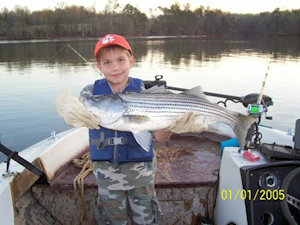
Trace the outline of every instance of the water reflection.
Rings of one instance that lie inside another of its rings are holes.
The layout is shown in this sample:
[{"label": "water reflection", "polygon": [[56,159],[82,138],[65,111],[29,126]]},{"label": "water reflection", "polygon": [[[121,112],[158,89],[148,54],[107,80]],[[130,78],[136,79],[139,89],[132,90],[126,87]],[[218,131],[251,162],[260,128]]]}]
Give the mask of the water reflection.
[{"label": "water reflection", "polygon": [[[151,39],[129,39],[133,49],[136,61],[141,61],[142,58],[149,54],[149,51],[159,53],[163,55],[163,60],[175,65],[181,63],[183,58],[185,64],[189,65],[191,60],[208,61],[213,61],[218,60],[223,56],[235,52],[255,52],[263,54],[270,54],[274,52],[275,59],[279,58],[284,61],[287,58],[299,57],[300,47],[300,43],[299,38],[274,38],[238,39],[207,39],[202,37],[200,38],[193,38]],[[91,40],[67,40],[42,42],[12,42],[4,41],[0,42],[0,61],[5,62],[7,67],[17,66],[21,69],[25,67],[29,67],[32,62],[36,62],[47,63],[51,65],[56,64],[70,64],[75,65],[84,63],[85,62],[66,45],[69,44],[73,47],[85,58],[89,61],[93,61],[93,51],[96,39]]]}]

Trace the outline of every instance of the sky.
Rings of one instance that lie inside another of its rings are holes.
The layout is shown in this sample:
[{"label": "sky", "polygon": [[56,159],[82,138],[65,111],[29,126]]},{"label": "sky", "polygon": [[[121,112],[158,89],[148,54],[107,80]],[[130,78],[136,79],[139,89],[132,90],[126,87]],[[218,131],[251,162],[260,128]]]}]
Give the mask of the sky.
[{"label": "sky", "polygon": [[[155,10],[158,6],[167,7],[176,2],[183,6],[190,2],[191,9],[195,9],[201,5],[213,9],[220,9],[223,11],[235,13],[256,13],[268,11],[272,11],[276,8],[280,8],[281,10],[292,9],[300,9],[300,0],[247,0],[249,1],[241,0],[117,0],[121,7],[125,6],[128,3],[136,7],[143,12],[147,14],[149,13],[149,9]],[[68,6],[73,5],[81,5],[87,7],[95,7],[97,11],[103,10],[108,0],[0,0],[0,9],[5,7],[10,10],[13,10],[15,5],[26,6],[30,11],[34,11],[43,9],[47,8],[54,9],[59,6],[63,3]]]}]

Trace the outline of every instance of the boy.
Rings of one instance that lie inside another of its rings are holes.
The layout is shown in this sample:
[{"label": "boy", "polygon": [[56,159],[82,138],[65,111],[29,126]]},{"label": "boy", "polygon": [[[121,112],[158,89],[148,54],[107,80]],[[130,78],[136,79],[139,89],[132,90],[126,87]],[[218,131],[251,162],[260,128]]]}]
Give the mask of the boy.
[{"label": "boy", "polygon": [[[155,160],[152,145],[149,152],[146,152],[135,140],[131,132],[123,132],[111,130],[101,127],[100,130],[92,129],[89,130],[91,157],[93,162],[94,174],[97,181],[99,193],[96,212],[96,220],[98,224],[158,224],[160,211],[154,188]],[[95,47],[94,56],[97,62],[97,67],[101,71],[105,78],[95,82],[92,91],[93,95],[120,93],[125,93],[129,91],[141,92],[143,88],[143,84],[141,80],[129,77],[130,70],[134,63],[134,59],[132,49],[124,37],[113,34],[107,34],[98,41]],[[171,136],[171,132],[161,130],[153,133],[156,140],[163,143],[167,141]]]}]

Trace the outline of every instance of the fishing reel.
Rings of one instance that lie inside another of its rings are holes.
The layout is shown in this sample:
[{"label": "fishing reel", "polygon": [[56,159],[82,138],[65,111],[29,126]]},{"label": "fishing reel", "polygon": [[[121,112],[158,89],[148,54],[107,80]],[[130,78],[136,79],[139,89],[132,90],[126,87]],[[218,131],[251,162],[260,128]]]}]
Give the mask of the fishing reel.
[{"label": "fishing reel", "polygon": [[267,96],[268,95],[263,95],[261,99],[261,104],[258,104],[259,94],[251,94],[247,95],[241,99],[241,103],[246,107],[247,107],[247,112],[248,116],[254,117],[258,119],[257,120],[249,129],[246,138],[246,146],[244,146],[246,149],[251,148],[256,148],[260,145],[260,141],[262,138],[262,133],[258,131],[260,130],[259,129],[258,125],[260,124],[262,115],[265,114],[265,119],[272,120],[272,117],[266,115],[269,106],[273,105],[273,101],[272,101],[271,97]]},{"label": "fishing reel", "polygon": [[269,106],[273,105],[273,101],[272,101],[271,97],[267,96],[268,95],[263,95],[261,99],[261,104],[258,104],[257,101],[259,97],[259,94],[249,94],[247,95],[241,99],[242,104],[246,107],[247,107],[247,111],[248,115],[252,117],[256,117],[260,119],[263,113],[264,114],[265,112],[265,118],[269,120],[272,120],[272,117],[266,115]]},{"label": "fishing reel", "polygon": [[266,109],[265,109],[262,104],[249,104],[247,107],[247,112],[248,116],[254,117],[258,117],[262,115],[265,111],[266,113]]}]

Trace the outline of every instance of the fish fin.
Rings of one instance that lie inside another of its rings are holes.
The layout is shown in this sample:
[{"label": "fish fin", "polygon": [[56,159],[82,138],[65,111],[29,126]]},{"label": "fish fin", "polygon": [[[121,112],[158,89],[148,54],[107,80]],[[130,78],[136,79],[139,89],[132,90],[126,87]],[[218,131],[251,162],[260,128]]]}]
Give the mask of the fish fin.
[{"label": "fish fin", "polygon": [[248,130],[251,126],[257,119],[257,118],[252,117],[248,116],[238,113],[237,116],[239,120],[239,121],[234,128],[234,131],[241,147],[243,148],[245,144],[245,140],[247,135]]},{"label": "fish fin", "polygon": [[126,121],[133,123],[140,123],[145,122],[150,120],[150,118],[148,116],[144,115],[128,115],[124,114],[123,117]]},{"label": "fish fin", "polygon": [[135,139],[140,146],[147,152],[151,151],[150,150],[150,148],[152,141],[152,134],[148,131],[139,131],[137,132],[132,132]]},{"label": "fish fin", "polygon": [[209,124],[208,127],[208,131],[212,133],[215,133],[219,135],[226,136],[231,138],[235,138],[236,136],[233,130],[230,125],[223,123],[212,123],[214,124]]},{"label": "fish fin", "polygon": [[204,93],[201,86],[197,86],[193,88],[185,91],[182,93],[184,94],[198,97],[207,101],[208,101],[207,97]]},{"label": "fish fin", "polygon": [[171,93],[171,92],[167,90],[165,86],[160,86],[156,85],[152,87],[151,88],[143,90],[142,93],[150,93],[148,94],[152,93],[150,94],[157,93]]}]

